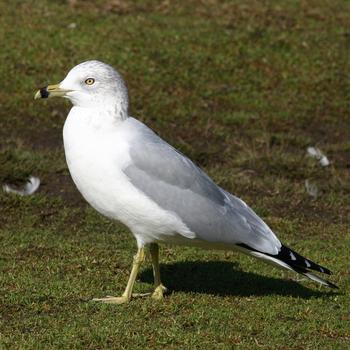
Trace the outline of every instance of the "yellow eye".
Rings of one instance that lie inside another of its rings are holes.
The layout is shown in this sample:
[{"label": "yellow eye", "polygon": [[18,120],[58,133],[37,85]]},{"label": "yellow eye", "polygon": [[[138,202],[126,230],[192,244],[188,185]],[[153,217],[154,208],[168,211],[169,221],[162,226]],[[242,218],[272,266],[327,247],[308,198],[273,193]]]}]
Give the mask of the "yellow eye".
[{"label": "yellow eye", "polygon": [[94,84],[95,80],[96,79],[90,78],[89,78],[85,80],[85,82],[87,85],[91,85]]}]

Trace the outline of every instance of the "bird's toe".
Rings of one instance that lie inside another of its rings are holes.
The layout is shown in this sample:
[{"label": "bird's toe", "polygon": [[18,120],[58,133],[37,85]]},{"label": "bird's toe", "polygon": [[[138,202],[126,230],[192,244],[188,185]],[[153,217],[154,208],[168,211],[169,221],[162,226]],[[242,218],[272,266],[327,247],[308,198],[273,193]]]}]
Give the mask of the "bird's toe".
[{"label": "bird's toe", "polygon": [[92,301],[94,301],[111,304],[121,304],[128,303],[130,300],[131,299],[126,296],[116,297],[110,296],[108,296],[104,298],[93,298]]}]

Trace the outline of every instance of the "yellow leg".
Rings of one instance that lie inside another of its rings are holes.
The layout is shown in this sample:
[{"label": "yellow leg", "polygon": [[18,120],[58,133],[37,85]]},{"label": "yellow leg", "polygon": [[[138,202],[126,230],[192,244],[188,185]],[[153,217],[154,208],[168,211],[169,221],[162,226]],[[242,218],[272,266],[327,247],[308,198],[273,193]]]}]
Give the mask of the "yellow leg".
[{"label": "yellow leg", "polygon": [[104,298],[94,298],[93,301],[100,301],[106,303],[113,303],[120,304],[129,302],[132,296],[132,292],[135,281],[140,267],[142,263],[145,259],[145,253],[144,248],[140,248],[137,252],[133,259],[132,271],[131,271],[129,279],[125,290],[121,297],[116,297],[108,296]]},{"label": "yellow leg", "polygon": [[159,249],[158,244],[154,243],[150,244],[150,252],[152,261],[154,280],[155,289],[153,293],[152,294],[152,298],[158,300],[162,299],[164,294],[167,290],[165,286],[161,283],[160,275],[159,260]]}]

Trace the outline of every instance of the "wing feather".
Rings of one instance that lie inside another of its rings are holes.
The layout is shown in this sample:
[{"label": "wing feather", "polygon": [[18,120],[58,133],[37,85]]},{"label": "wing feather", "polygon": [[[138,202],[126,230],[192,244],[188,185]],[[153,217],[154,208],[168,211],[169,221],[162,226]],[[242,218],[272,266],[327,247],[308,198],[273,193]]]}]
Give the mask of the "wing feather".
[{"label": "wing feather", "polygon": [[141,123],[133,119],[133,127],[137,129],[137,135],[130,142],[130,157],[132,162],[123,170],[134,186],[144,193],[161,207],[177,214],[186,225],[196,234],[196,238],[211,243],[217,243],[231,245],[244,243],[260,251],[276,255],[281,246],[280,242],[267,225],[243,201],[220,188],[199,168],[190,160],[160,138],[151,130]]}]

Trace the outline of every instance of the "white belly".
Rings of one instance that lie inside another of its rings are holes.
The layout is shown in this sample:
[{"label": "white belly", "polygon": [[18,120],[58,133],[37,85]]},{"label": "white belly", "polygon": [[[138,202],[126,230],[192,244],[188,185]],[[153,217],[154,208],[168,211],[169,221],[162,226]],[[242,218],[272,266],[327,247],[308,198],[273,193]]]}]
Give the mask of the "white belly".
[{"label": "white belly", "polygon": [[70,173],[78,189],[91,206],[104,215],[122,222],[133,232],[139,244],[145,244],[154,241],[167,241],[178,236],[192,236],[191,232],[175,214],[162,209],[155,203],[132,185],[122,169],[126,167],[130,161],[128,147],[128,133],[123,130],[123,126],[111,127],[109,131],[97,129],[89,123],[77,116],[73,107],[66,121],[63,134],[66,159]]}]

